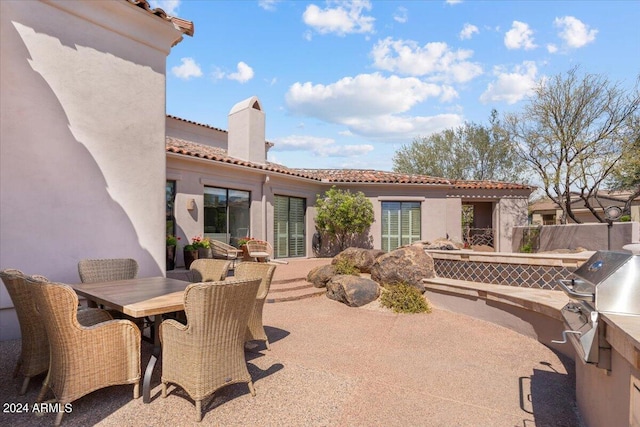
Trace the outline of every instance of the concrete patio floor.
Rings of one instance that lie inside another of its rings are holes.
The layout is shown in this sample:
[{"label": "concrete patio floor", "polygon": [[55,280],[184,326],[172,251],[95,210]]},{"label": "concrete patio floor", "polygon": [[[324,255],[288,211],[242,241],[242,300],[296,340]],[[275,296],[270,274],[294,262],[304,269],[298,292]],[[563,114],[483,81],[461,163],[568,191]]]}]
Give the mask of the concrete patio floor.
[{"label": "concrete patio floor", "polygon": [[[568,427],[581,425],[575,413],[575,383],[573,362],[536,341],[499,326],[436,308],[431,314],[405,315],[363,308],[351,308],[323,297],[316,297],[297,301],[265,304],[264,322],[272,344],[269,352],[262,344],[245,355],[258,394],[252,398],[245,384],[232,385],[220,390],[204,406],[202,423],[194,422],[194,404],[181,389],[172,387],[166,400],[161,397],[160,366],[156,368],[152,381],[152,402],[146,406],[141,399],[132,400],[132,386],[116,386],[96,391],[74,402],[72,412],[64,416],[62,426],[173,426],[196,425],[245,426],[477,426]],[[25,397],[16,395],[22,379],[11,376],[20,348],[20,341],[0,342],[0,399],[2,403],[34,403],[43,377],[34,378]],[[32,413],[12,414],[2,412],[0,425],[23,426],[53,425],[55,414],[38,417]],[[143,370],[149,357],[151,345],[143,341]],[[300,270],[304,263],[278,267],[283,277],[287,268]]]}]

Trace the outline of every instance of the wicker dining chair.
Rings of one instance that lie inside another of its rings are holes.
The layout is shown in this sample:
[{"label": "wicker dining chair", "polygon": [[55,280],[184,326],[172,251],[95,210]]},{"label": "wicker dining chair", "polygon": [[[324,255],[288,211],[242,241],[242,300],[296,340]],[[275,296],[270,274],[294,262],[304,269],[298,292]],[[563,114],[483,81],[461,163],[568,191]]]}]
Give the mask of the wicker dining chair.
[{"label": "wicker dining chair", "polygon": [[[139,268],[137,261],[129,258],[116,258],[112,259],[83,259],[78,262],[78,272],[82,283],[92,283],[119,280],[127,280],[136,278]],[[148,318],[135,318],[126,315],[116,310],[109,310],[111,314],[114,318],[123,318],[134,322],[142,331],[146,328],[149,328],[149,338],[154,336],[153,327],[154,323],[152,319]]]},{"label": "wicker dining chair", "polygon": [[247,252],[248,256],[252,258],[257,262],[269,262],[281,264],[288,264],[288,262],[284,260],[274,259],[274,253],[273,248],[270,243],[266,241],[256,240],[250,240],[246,242]]},{"label": "wicker dining chair", "polygon": [[139,267],[137,262],[134,259],[124,258],[122,259],[83,259],[78,262],[78,271],[80,278],[83,283],[91,283],[116,280],[124,280],[136,278]]},{"label": "wicker dining chair", "polygon": [[60,408],[54,425],[60,425],[64,411],[65,404],[70,403],[89,393],[102,388],[114,385],[134,384],[133,398],[139,398],[141,339],[141,333],[137,326],[128,320],[111,320],[88,327],[82,325],[75,319],[78,308],[78,297],[70,286],[59,283],[50,283],[27,277],[35,303],[44,323],[49,340],[50,356],[49,370],[37,399],[40,404],[50,389],[53,393]]},{"label": "wicker dining chair", "polygon": [[242,251],[226,243],[211,239],[210,244],[212,251],[213,258],[223,259],[232,261],[235,266],[235,262]]},{"label": "wicker dining chair", "polygon": [[233,280],[190,284],[185,290],[184,301],[187,323],[183,324],[173,319],[163,321],[160,328],[160,337],[162,344],[162,396],[167,397],[167,387],[169,383],[180,386],[195,401],[196,421],[202,421],[202,401],[220,388],[233,383],[247,383],[251,394],[255,395],[252,379],[248,371],[244,351],[244,340],[249,317],[260,283],[259,278],[240,280]]},{"label": "wicker dining chair", "polygon": [[195,283],[202,282],[220,281],[225,279],[231,266],[232,262],[218,259],[198,259],[193,261],[190,267],[191,281]]},{"label": "wicker dining chair", "polygon": [[[21,351],[13,373],[14,379],[20,372],[24,377],[23,383],[18,395],[25,395],[31,378],[45,372],[49,369],[49,344],[44,323],[37,309],[25,276],[20,270],[12,269],[0,270],[0,276],[8,292],[14,306],[20,327],[21,335]],[[84,309],[77,312],[78,323],[88,326],[112,319],[108,312],[98,309]],[[49,282],[44,276],[32,276],[43,282]]]},{"label": "wicker dining chair", "polygon": [[265,341],[266,348],[270,351],[270,344],[264,328],[262,318],[264,305],[276,267],[272,264],[251,262],[243,262],[238,265],[235,270],[234,277],[238,279],[244,279],[256,277],[260,277],[261,280],[252,311],[249,318],[245,341],[261,340]]}]

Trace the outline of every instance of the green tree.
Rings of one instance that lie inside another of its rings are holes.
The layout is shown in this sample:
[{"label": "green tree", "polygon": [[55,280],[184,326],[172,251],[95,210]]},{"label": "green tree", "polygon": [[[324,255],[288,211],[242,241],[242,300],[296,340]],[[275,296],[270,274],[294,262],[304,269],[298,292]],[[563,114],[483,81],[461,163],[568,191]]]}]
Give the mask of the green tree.
[{"label": "green tree", "polygon": [[409,145],[402,146],[395,154],[393,158],[393,170],[402,173],[419,174],[435,176],[456,180],[488,180],[518,182],[525,182],[523,173],[525,165],[518,155],[498,117],[498,112],[494,109],[491,113],[489,126],[472,123],[467,123],[454,129],[449,129],[415,140]]},{"label": "green tree", "polygon": [[509,115],[506,121],[512,139],[518,143],[519,153],[539,177],[545,194],[557,204],[562,211],[561,223],[566,223],[569,217],[577,223],[581,222],[571,210],[572,195],[578,194],[584,204],[601,223],[606,221],[593,204],[594,200],[599,203],[597,196],[601,185],[606,182],[619,167],[625,154],[637,157],[637,152],[633,155],[631,144],[637,140],[637,127],[633,127],[634,119],[640,106],[640,94],[637,83],[631,90],[626,90],[618,83],[611,83],[605,76],[592,74],[578,75],[579,67],[573,67],[566,75],[558,74],[539,82],[532,97],[521,113]]},{"label": "green tree", "polygon": [[625,204],[624,212],[628,214],[633,200],[640,195],[640,114],[637,114],[629,120],[630,126],[632,133],[631,143],[625,146],[623,154],[617,166],[612,173],[608,183],[611,189],[616,190],[632,190]]},{"label": "green tree", "polygon": [[352,193],[348,190],[340,190],[334,186],[325,192],[323,196],[318,195],[316,202],[316,216],[315,220],[318,230],[336,239],[339,245],[340,250],[344,250],[357,234],[363,233],[372,224],[374,219],[373,206],[370,200],[361,192]]}]

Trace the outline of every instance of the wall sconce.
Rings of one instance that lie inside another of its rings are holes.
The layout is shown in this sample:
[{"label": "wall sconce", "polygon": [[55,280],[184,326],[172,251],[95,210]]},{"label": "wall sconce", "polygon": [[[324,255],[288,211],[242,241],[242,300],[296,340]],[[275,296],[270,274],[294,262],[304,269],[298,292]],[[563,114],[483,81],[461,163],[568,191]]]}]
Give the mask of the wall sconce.
[{"label": "wall sconce", "polygon": [[196,208],[196,204],[195,199],[191,198],[192,199],[187,199],[187,210],[191,211],[195,209]]}]

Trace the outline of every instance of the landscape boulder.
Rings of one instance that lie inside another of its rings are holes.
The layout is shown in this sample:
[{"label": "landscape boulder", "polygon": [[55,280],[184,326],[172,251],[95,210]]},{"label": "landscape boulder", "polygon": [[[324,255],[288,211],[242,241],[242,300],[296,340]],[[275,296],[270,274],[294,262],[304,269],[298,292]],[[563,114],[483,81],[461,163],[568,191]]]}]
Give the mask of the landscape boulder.
[{"label": "landscape boulder", "polygon": [[369,249],[350,247],[341,252],[334,257],[331,264],[336,264],[344,259],[348,260],[358,268],[363,273],[370,273],[373,265],[377,257],[385,254],[385,251],[374,249]]},{"label": "landscape boulder", "polygon": [[415,242],[410,246],[420,246],[424,249],[439,250],[458,250],[463,248],[463,245],[444,238],[438,238],[432,241],[421,241]]},{"label": "landscape boulder", "polygon": [[321,288],[326,287],[327,283],[335,274],[335,269],[333,265],[324,265],[313,268],[308,274],[306,280],[311,283],[312,283],[314,287]]},{"label": "landscape boulder", "polygon": [[335,275],[327,284],[327,297],[333,300],[341,302],[351,307],[359,307],[369,303],[377,299],[380,294],[380,287],[375,281],[361,277],[349,275]]},{"label": "landscape boulder", "polygon": [[405,283],[415,287],[422,292],[426,291],[422,279],[435,277],[434,264],[433,258],[423,250],[422,246],[408,246],[399,248],[377,258],[371,270],[371,279],[384,286]]}]

